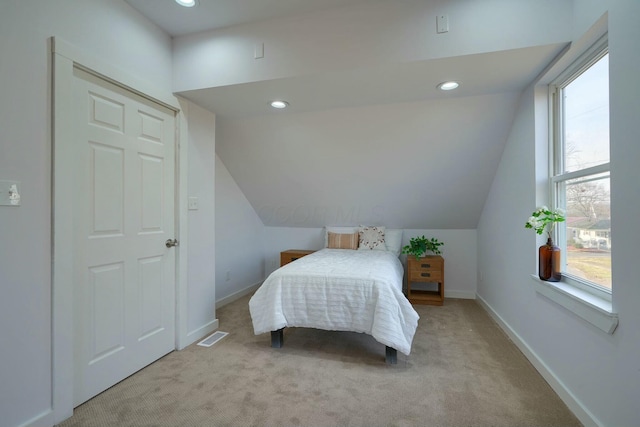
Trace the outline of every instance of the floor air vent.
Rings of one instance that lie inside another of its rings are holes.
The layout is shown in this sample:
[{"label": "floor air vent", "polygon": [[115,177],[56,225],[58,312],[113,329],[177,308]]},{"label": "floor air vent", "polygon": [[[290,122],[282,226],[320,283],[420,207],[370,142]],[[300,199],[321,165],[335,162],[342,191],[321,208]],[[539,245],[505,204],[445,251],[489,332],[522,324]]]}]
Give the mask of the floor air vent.
[{"label": "floor air vent", "polygon": [[199,342],[197,345],[207,347],[211,347],[226,336],[228,335],[228,332],[216,331],[211,335]]}]

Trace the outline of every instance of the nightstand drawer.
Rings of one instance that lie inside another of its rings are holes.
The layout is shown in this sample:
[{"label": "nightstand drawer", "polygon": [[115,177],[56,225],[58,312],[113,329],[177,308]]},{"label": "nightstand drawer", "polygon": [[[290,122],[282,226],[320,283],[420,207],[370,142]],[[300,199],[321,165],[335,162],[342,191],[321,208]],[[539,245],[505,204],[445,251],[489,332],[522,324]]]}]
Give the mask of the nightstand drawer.
[{"label": "nightstand drawer", "polygon": [[410,278],[414,280],[425,279],[442,280],[443,258],[424,258],[410,263],[408,264],[408,274]]},{"label": "nightstand drawer", "polygon": [[414,270],[424,271],[435,270],[441,270],[443,263],[443,258],[422,258],[418,261],[411,262],[411,269]]},{"label": "nightstand drawer", "polygon": [[424,269],[420,269],[416,270],[409,270],[409,281],[417,281],[426,282],[430,281],[437,282],[442,281],[442,270]]}]

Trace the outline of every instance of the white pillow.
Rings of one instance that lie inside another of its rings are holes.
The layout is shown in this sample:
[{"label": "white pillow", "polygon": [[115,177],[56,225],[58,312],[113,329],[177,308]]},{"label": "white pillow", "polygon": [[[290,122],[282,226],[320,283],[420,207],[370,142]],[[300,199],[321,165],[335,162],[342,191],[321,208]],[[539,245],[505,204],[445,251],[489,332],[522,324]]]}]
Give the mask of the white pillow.
[{"label": "white pillow", "polygon": [[385,243],[387,250],[394,253],[398,256],[401,254],[402,246],[403,229],[385,229]]},{"label": "white pillow", "polygon": [[386,251],[387,249],[385,242],[385,227],[381,226],[360,226],[359,229],[359,245],[358,250],[379,250]]}]

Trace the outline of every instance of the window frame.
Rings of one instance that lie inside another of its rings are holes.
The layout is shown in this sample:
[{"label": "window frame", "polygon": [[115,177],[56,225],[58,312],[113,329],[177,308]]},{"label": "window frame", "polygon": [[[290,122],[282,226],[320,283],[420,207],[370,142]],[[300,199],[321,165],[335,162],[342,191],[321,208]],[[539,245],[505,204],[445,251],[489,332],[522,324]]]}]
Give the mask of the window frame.
[{"label": "window frame", "polygon": [[[566,206],[564,193],[558,190],[559,186],[573,179],[593,176],[606,173],[610,181],[611,177],[610,162],[562,174],[564,155],[564,133],[563,124],[564,106],[561,101],[562,90],[597,62],[609,53],[607,33],[581,55],[549,84],[549,127],[550,131],[549,144],[549,192],[552,209],[562,206]],[[581,293],[585,292],[601,300],[611,303],[613,286],[609,289],[565,272],[561,272],[562,282]],[[563,248],[562,255],[562,265],[566,266],[566,222],[555,228],[553,232],[555,241]]]},{"label": "window frame", "polygon": [[[536,177],[545,189],[538,188],[537,194],[550,204],[553,209],[559,207],[555,189],[556,183],[552,177],[557,169],[555,162],[557,157],[555,140],[563,128],[559,128],[555,115],[557,86],[566,85],[608,52],[608,38],[605,21],[598,28],[573,44],[568,46],[547,68],[536,82],[537,85],[544,85],[545,89],[540,86],[546,97],[544,124],[539,124],[548,130],[545,136],[536,137],[536,153],[547,157],[545,170],[537,169]],[[560,282],[550,282],[541,279],[537,274],[530,274],[536,293],[544,297],[603,332],[609,334],[613,334],[619,323],[618,315],[613,309],[613,294],[598,285],[592,285],[581,279],[562,272]],[[552,236],[559,243],[559,237],[566,237],[566,226],[564,234],[557,232],[558,226]],[[599,165],[594,168],[605,168],[610,171],[610,165]],[[603,169],[592,169],[587,171],[593,173]],[[571,178],[570,174],[562,178]],[[543,162],[543,156],[538,159]]]}]

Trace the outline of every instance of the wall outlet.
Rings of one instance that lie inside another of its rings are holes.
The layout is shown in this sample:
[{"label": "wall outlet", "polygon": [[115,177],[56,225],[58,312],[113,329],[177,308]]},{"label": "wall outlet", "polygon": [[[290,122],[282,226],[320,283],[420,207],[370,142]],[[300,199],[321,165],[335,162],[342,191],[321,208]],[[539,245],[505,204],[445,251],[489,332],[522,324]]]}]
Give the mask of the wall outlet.
[{"label": "wall outlet", "polygon": [[19,181],[0,180],[0,205],[7,206],[20,206],[20,198],[21,200],[20,191],[21,187]]},{"label": "wall outlet", "polygon": [[197,197],[188,197],[188,209],[191,210],[198,210],[199,208],[199,201]]}]

